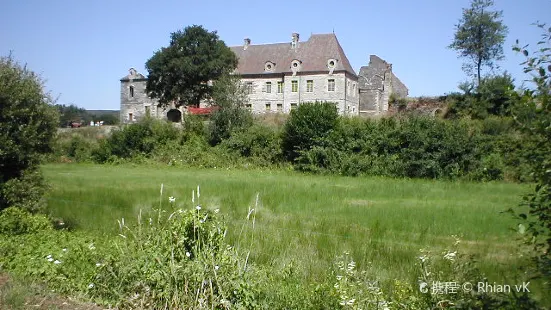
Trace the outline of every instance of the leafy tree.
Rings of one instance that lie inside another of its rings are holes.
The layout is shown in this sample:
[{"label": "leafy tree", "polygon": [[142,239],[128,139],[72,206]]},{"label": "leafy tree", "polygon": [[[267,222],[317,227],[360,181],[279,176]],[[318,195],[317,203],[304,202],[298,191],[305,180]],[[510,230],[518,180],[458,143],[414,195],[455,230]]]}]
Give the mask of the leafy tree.
[{"label": "leafy tree", "polygon": [[468,59],[463,68],[469,75],[475,67],[479,86],[481,83],[481,72],[483,65],[493,69],[496,61],[503,59],[503,43],[508,32],[508,28],[503,23],[501,19],[502,15],[502,11],[493,11],[489,9],[494,5],[493,0],[472,0],[471,7],[463,10],[463,15],[456,27],[454,39],[452,43],[448,47],[457,51],[460,56]]},{"label": "leafy tree", "polygon": [[51,151],[58,123],[58,117],[54,108],[49,105],[51,98],[43,90],[43,82],[35,73],[17,63],[10,57],[0,57],[0,210],[15,205],[36,211],[40,198],[37,194],[42,186],[41,177],[37,169],[42,155]]},{"label": "leafy tree", "polygon": [[213,84],[213,99],[219,108],[212,116],[209,124],[210,142],[213,145],[219,144],[223,140],[229,138],[233,132],[249,127],[253,122],[251,113],[244,107],[248,100],[248,96],[240,80],[239,76],[226,74]]},{"label": "leafy tree", "polygon": [[338,118],[338,113],[335,104],[330,102],[317,102],[309,102],[300,104],[297,108],[291,111],[290,116],[283,128],[282,142],[282,146],[285,157],[289,160],[293,161],[300,156],[302,152],[308,151],[318,140],[326,135],[337,126]]},{"label": "leafy tree", "polygon": [[186,105],[198,106],[201,99],[209,97],[213,91],[212,81],[217,79],[224,74],[230,73],[236,68],[238,61],[236,56],[214,32],[209,32],[201,26],[194,25],[185,28],[183,32],[179,31],[172,33],[170,45],[159,50],[145,63],[149,74],[146,88],[149,95],[154,98],[158,98],[160,105],[167,105],[174,101],[177,106]]},{"label": "leafy tree", "polygon": [[59,121],[59,126],[64,127],[68,126],[72,122],[80,122],[89,123],[91,117],[85,109],[77,106],[73,104],[67,105],[56,104],[55,106],[60,114]]},{"label": "leafy tree", "polygon": [[549,285],[551,278],[551,28],[546,28],[545,24],[540,24],[539,27],[544,30],[542,40],[538,42],[538,49],[532,54],[527,50],[528,46],[521,47],[517,45],[514,50],[521,52],[525,55],[526,59],[523,63],[525,72],[531,74],[536,89],[526,89],[520,99],[525,109],[522,114],[516,115],[516,120],[526,134],[526,139],[531,145],[530,149],[534,163],[533,172],[536,183],[535,190],[524,198],[524,205],[528,207],[528,213],[519,214],[519,217],[527,221],[528,227],[519,226],[521,232],[529,234],[529,242],[533,247],[533,252],[538,272],[536,276],[543,277]]}]

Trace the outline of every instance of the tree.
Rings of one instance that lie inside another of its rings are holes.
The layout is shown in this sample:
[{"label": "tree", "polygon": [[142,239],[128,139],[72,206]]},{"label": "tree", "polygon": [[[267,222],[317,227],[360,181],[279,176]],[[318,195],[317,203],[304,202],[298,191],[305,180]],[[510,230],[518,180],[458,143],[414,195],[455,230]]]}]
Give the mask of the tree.
[{"label": "tree", "polygon": [[493,70],[496,61],[503,59],[503,44],[509,29],[502,23],[502,11],[496,11],[488,10],[494,5],[493,0],[472,0],[471,7],[463,10],[463,15],[456,27],[454,39],[452,43],[448,47],[457,51],[460,56],[468,59],[463,68],[466,73],[470,74],[475,67],[476,69],[476,75],[479,86],[481,83],[481,72],[483,65]]},{"label": "tree", "polygon": [[249,127],[253,124],[252,116],[249,110],[244,107],[248,100],[248,96],[240,80],[239,76],[226,74],[213,83],[213,93],[212,98],[219,108],[212,116],[209,125],[209,140],[212,145],[218,144],[223,140],[229,138],[232,132]]},{"label": "tree", "polygon": [[54,107],[50,105],[51,97],[43,91],[43,82],[36,74],[17,63],[10,57],[0,57],[0,211],[10,206],[19,206],[33,211],[37,211],[40,198],[39,194],[43,189],[41,176],[37,168],[42,155],[51,151],[54,138],[57,130],[58,118]]},{"label": "tree", "polygon": [[545,24],[537,25],[543,30],[542,39],[538,43],[538,47],[531,55],[528,49],[528,45],[523,47],[516,45],[513,50],[523,53],[526,59],[523,63],[525,72],[531,74],[536,89],[526,89],[520,99],[525,113],[515,115],[518,124],[526,135],[525,138],[529,155],[534,162],[533,173],[536,185],[532,193],[525,196],[523,205],[528,207],[528,212],[519,214],[518,217],[522,219],[527,223],[527,227],[519,225],[520,233],[526,233],[528,242],[533,248],[533,256],[538,272],[535,276],[542,278],[549,284],[551,279],[551,27],[546,28]]},{"label": "tree", "polygon": [[209,97],[213,92],[212,82],[224,74],[228,74],[236,68],[238,61],[236,56],[214,32],[209,32],[201,26],[193,26],[185,27],[185,31],[172,32],[170,45],[159,50],[145,63],[149,74],[146,88],[149,95],[154,98],[158,98],[160,105],[168,105],[173,101],[177,106],[186,105],[198,106],[201,99]]},{"label": "tree", "polygon": [[300,156],[302,152],[310,150],[315,144],[317,140],[325,136],[336,127],[338,120],[338,113],[335,103],[329,102],[317,102],[308,102],[300,104],[297,108],[291,111],[290,116],[284,126],[282,136],[282,147],[285,157],[292,162]]}]

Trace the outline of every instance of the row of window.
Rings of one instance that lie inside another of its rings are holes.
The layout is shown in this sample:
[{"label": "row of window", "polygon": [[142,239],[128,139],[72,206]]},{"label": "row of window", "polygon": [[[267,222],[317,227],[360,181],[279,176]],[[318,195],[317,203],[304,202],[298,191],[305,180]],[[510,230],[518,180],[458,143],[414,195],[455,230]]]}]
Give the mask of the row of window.
[{"label": "row of window", "polygon": [[[276,111],[279,112],[283,112],[283,104],[281,103],[277,103],[276,106]],[[265,109],[267,112],[272,111],[272,104],[270,103],[266,103],[265,105]],[[291,103],[291,110],[296,108],[297,107],[297,103]],[[247,108],[252,111],[252,103],[251,105],[250,103],[245,105],[246,107]]]},{"label": "row of window", "polygon": [[[328,79],[327,87],[327,91],[331,92],[335,92],[335,79]],[[306,92],[310,93],[313,92],[314,86],[314,80],[306,80]],[[246,90],[247,94],[252,94],[254,91],[253,82],[246,82]],[[264,89],[263,87],[263,92],[272,93],[272,82],[265,82]],[[291,92],[298,92],[298,81],[294,79],[291,83]],[[284,93],[284,82],[278,81],[277,84],[277,93]]]}]

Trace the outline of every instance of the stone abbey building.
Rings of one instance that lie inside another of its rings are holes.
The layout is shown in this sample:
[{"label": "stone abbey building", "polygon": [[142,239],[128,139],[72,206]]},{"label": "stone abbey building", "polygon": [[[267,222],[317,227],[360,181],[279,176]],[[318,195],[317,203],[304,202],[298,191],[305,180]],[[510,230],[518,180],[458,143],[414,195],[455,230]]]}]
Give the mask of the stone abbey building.
[{"label": "stone abbey building", "polygon": [[[397,97],[406,97],[409,89],[392,73],[392,65],[372,54],[369,64],[361,68],[359,75],[356,74],[337,39],[336,34],[314,34],[305,42],[299,41],[299,34],[293,32],[291,41],[286,43],[264,44],[253,45],[248,37],[242,46],[229,47],[237,56],[239,61],[236,73],[240,75],[249,97],[248,107],[254,113],[288,113],[294,108],[304,102],[315,101],[328,101],[336,103],[339,114],[352,116],[381,114],[388,110],[388,99],[393,92]],[[148,97],[145,90],[147,78],[131,68],[128,75],[121,79],[121,123],[131,123],[148,115],[152,117],[177,121],[181,120],[181,114],[187,112],[184,107],[157,107],[157,101]],[[201,103],[202,108],[207,104]]]}]

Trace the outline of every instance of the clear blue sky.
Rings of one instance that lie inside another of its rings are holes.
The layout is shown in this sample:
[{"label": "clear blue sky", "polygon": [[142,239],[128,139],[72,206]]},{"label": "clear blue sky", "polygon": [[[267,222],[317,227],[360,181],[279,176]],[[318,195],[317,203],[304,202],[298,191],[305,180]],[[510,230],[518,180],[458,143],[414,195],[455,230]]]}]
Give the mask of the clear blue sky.
[{"label": "clear blue sky", "polygon": [[[7,56],[11,50],[13,56],[46,79],[46,88],[63,104],[74,104],[89,109],[119,109],[120,87],[119,79],[127,74],[128,68],[133,67],[145,74],[144,63],[160,48],[168,45],[170,33],[189,25],[198,24],[209,30],[216,30],[228,46],[241,45],[245,37],[251,38],[253,44],[290,41],[292,31],[300,33],[301,40],[306,40],[311,33],[326,33],[335,32],[357,74],[360,67],[368,63],[370,54],[375,54],[393,64],[394,72],[409,87],[411,96],[438,95],[457,90],[458,83],[467,80],[455,51],[445,48],[452,40],[455,25],[461,17],[462,8],[469,6],[470,0],[430,0],[286,1],[219,0],[189,1],[145,1],[3,0],[0,12],[0,55]],[[516,38],[529,44],[537,42],[541,32],[530,24],[536,21],[551,23],[551,0],[496,0],[496,9],[504,10],[504,22],[509,28],[509,34],[504,46],[506,57],[500,66],[514,75],[518,85],[525,78],[519,65],[523,59],[510,50]]]}]

